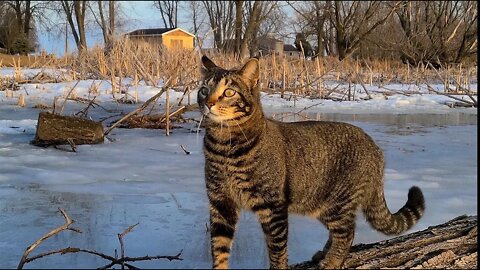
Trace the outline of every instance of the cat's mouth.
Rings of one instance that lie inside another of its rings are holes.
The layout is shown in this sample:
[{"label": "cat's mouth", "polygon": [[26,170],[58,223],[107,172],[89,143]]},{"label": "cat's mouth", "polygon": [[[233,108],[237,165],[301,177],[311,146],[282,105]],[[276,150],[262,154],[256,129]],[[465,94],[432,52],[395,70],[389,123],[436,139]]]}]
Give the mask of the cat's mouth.
[{"label": "cat's mouth", "polygon": [[203,115],[203,116],[207,117],[215,122],[221,123],[220,122],[228,121],[232,118],[230,115],[226,114],[220,110],[220,111],[207,107],[209,106],[204,105],[203,110],[202,108],[201,112]]},{"label": "cat's mouth", "polygon": [[216,122],[221,122],[223,120],[221,115],[218,114],[213,112],[212,109],[205,105],[204,105],[202,110],[201,111],[201,112],[205,118],[206,117]]}]

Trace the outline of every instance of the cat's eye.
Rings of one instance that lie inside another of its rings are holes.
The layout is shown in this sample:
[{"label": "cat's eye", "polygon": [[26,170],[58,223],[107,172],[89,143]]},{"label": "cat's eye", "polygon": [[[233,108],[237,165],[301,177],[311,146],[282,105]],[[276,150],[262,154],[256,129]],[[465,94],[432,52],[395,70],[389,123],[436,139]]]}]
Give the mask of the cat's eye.
[{"label": "cat's eye", "polygon": [[223,94],[225,97],[233,97],[236,93],[236,91],[231,89],[226,89]]},{"label": "cat's eye", "polygon": [[200,90],[200,93],[201,95],[206,97],[208,95],[209,91],[210,90],[206,87],[202,87]]}]

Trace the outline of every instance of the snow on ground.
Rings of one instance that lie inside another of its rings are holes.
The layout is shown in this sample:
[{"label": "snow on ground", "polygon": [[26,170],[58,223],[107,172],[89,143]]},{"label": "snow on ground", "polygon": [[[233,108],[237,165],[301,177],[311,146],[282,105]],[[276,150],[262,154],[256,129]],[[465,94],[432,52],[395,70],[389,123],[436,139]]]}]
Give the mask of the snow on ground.
[{"label": "snow on ground", "polygon": [[[162,130],[128,129],[114,129],[103,144],[78,146],[76,154],[52,148],[40,148],[28,144],[34,138],[36,121],[39,110],[31,107],[40,102],[51,105],[54,97],[68,93],[76,81],[52,84],[25,84],[14,95],[25,94],[27,105],[24,109],[16,106],[16,98],[8,98],[0,91],[0,268],[15,268],[24,249],[42,235],[65,222],[56,208],[64,207],[84,233],[64,232],[46,241],[34,253],[70,246],[92,249],[111,255],[120,248],[116,235],[132,224],[141,223],[125,237],[126,252],[127,256],[162,255],[174,255],[181,250],[183,261],[159,261],[142,262],[134,265],[145,268],[207,268],[211,267],[209,236],[205,226],[208,222],[208,204],[204,188],[202,147],[203,131],[198,134],[191,132],[196,129],[191,123],[173,131],[168,138]],[[382,95],[375,95],[374,99],[366,101],[337,102],[304,98],[287,101],[276,95],[262,94],[262,101],[267,115],[286,121],[309,119],[344,121],[360,126],[374,139],[385,152],[386,161],[385,188],[386,202],[393,212],[405,203],[409,186],[418,185],[425,193],[427,209],[424,216],[413,230],[419,230],[448,220],[462,214],[477,214],[477,109],[452,109],[444,104],[445,96],[422,94],[408,96],[394,95],[385,100]],[[267,253],[260,226],[251,212],[242,212],[232,251],[231,267],[238,268],[268,267]],[[308,218],[292,215],[290,219],[289,244],[289,261],[293,263],[306,260],[326,242],[327,230],[316,221]],[[69,254],[48,257],[26,265],[32,268],[91,268],[105,265],[107,261],[83,254]],[[367,243],[389,238],[371,229],[359,213],[355,243]],[[99,95],[96,100],[106,108],[117,110],[131,110],[139,105],[119,105],[113,102],[109,82],[103,81],[98,88]],[[75,88],[77,96],[86,98],[93,81],[86,80],[79,83]],[[158,92],[157,88],[141,85],[139,89],[139,97],[143,102]],[[67,101],[65,113],[72,114],[87,105]],[[90,115],[97,119],[108,114],[97,107]],[[181,97],[181,93],[171,91],[172,102]],[[186,156],[180,146],[184,145],[192,153]],[[4,69],[0,69],[0,77],[9,73]],[[391,86],[407,90],[412,86],[398,86]],[[192,100],[196,100],[196,93],[191,93]],[[199,120],[199,113],[191,114]]]}]

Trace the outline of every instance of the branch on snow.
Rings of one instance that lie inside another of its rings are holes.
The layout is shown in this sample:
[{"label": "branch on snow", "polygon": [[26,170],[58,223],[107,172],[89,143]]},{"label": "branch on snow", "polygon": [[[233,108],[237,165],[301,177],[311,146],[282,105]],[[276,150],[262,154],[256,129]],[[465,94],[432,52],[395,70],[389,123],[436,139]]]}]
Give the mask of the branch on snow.
[{"label": "branch on snow", "polygon": [[60,254],[63,255],[69,253],[75,253],[80,252],[89,254],[100,257],[111,262],[97,269],[108,269],[116,265],[120,265],[124,270],[126,266],[129,269],[139,269],[128,262],[131,262],[162,259],[168,259],[169,261],[176,260],[184,260],[181,258],[182,250],[177,254],[172,256],[159,255],[155,256],[129,257],[125,256],[123,239],[125,235],[132,231],[139,223],[128,227],[128,228],[118,235],[121,249],[121,257],[117,259],[117,254],[113,257],[96,251],[74,247],[68,247],[56,250],[46,252],[33,256],[29,257],[30,253],[44,241],[52,236],[56,235],[65,230],[70,230],[78,233],[82,233],[79,229],[70,227],[75,222],[68,215],[64,209],[60,208],[59,209],[65,220],[65,224],[54,229],[41,237],[28,247],[23,254],[19,263],[16,269],[23,269],[24,265],[38,259],[56,254]]}]

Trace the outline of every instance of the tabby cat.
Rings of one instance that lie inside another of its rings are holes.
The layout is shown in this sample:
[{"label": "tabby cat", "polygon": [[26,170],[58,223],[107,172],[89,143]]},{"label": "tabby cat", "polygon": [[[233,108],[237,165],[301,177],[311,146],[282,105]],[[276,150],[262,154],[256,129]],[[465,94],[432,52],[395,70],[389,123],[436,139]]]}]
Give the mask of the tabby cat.
[{"label": "tabby cat", "polygon": [[204,153],[205,157],[205,175],[210,214],[211,248],[214,269],[228,268],[228,261],[240,209],[252,210],[258,217],[265,235],[269,254],[270,268],[287,268],[288,213],[292,212],[316,218],[329,229],[329,238],[323,250],[316,253],[312,258],[323,268],[340,268],[349,252],[354,236],[356,210],[361,208],[367,220],[376,230],[389,235],[399,234],[409,229],[417,222],[424,212],[424,198],[420,188],[410,187],[406,204],[396,213],[392,214],[387,207],[384,196],[383,185],[384,159],[382,151],[362,129],[346,123],[322,121],[311,121],[284,123],[265,118],[261,106],[258,86],[259,74],[258,58],[250,58],[241,69],[227,70],[217,66],[207,57],[202,56],[203,81],[198,93],[198,103],[205,119]]}]

